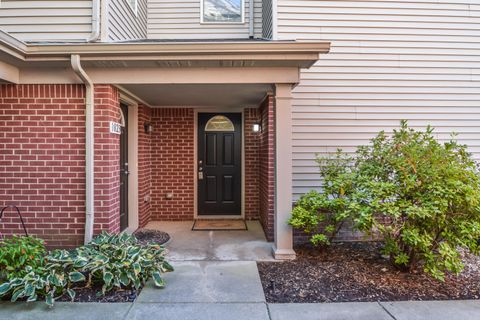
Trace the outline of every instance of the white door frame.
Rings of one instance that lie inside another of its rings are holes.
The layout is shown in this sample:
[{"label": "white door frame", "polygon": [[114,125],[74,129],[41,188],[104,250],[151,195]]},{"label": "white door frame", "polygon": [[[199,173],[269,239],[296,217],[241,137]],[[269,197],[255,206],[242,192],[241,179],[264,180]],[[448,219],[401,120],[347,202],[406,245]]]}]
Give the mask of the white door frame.
[{"label": "white door frame", "polygon": [[[194,220],[199,218],[204,219],[245,219],[245,115],[244,108],[195,108],[194,111],[194,183]],[[241,190],[241,215],[198,215],[198,139],[198,113],[241,113],[242,122],[241,120],[242,130],[241,167],[241,181],[242,185]]]},{"label": "white door frame", "polygon": [[125,232],[131,233],[138,229],[139,225],[138,204],[139,199],[138,198],[138,103],[130,97],[120,92],[120,103],[127,105],[128,109],[128,168],[130,173],[128,177],[128,226],[125,230]]}]

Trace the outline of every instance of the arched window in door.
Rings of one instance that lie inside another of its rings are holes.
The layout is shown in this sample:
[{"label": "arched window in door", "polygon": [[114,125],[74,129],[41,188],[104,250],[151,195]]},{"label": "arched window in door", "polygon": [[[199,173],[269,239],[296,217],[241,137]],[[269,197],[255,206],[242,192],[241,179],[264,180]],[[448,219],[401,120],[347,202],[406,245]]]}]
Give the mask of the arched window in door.
[{"label": "arched window in door", "polygon": [[210,131],[214,131],[219,132],[217,131],[226,132],[233,132],[235,129],[233,124],[232,121],[225,116],[221,115],[216,115],[208,120],[207,125],[206,123],[205,130],[206,132]]}]

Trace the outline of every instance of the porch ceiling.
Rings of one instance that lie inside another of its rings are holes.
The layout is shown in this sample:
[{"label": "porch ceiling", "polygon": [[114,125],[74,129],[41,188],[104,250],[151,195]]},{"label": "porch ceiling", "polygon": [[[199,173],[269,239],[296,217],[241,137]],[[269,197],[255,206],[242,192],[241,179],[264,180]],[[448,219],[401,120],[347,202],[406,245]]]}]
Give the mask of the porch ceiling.
[{"label": "porch ceiling", "polygon": [[165,107],[178,106],[186,107],[185,106],[214,108],[257,107],[265,96],[267,92],[272,90],[271,86],[267,84],[167,84],[163,85],[147,84],[129,84],[121,86],[143,100],[151,106]]}]

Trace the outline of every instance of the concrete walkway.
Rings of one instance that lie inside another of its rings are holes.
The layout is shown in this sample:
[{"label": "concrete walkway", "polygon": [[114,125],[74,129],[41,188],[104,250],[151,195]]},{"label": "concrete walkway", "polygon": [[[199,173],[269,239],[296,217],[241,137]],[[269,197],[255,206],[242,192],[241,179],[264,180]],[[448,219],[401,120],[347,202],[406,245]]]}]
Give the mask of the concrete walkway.
[{"label": "concrete walkway", "polygon": [[272,304],[266,303],[255,260],[271,260],[271,244],[266,242],[258,223],[249,223],[249,231],[210,232],[190,231],[192,223],[163,223],[156,225],[152,224],[147,227],[163,229],[171,234],[172,240],[167,246],[170,251],[169,257],[176,271],[165,275],[167,286],[163,289],[158,289],[148,282],[134,303],[56,303],[54,309],[48,309],[44,303],[20,303],[0,302],[0,320],[35,320],[39,319],[58,320],[118,320],[122,319],[155,320],[316,320],[458,320],[480,319],[480,301],[400,302],[292,304]]},{"label": "concrete walkway", "polygon": [[273,260],[272,251],[272,243],[267,242],[262,227],[258,221],[247,221],[248,230],[244,231],[192,231],[193,221],[182,221],[178,222],[162,221],[152,221],[147,224],[146,229],[151,229],[165,231],[171,236],[171,240],[165,245],[169,252],[169,260],[174,261],[194,261],[198,260],[215,261],[258,261]]},{"label": "concrete walkway", "polygon": [[222,302],[210,303],[154,303],[146,302],[124,303],[57,303],[53,309],[48,309],[44,303],[31,303],[33,304],[0,302],[0,320],[36,320],[40,319],[57,320],[119,320],[123,319],[152,320],[264,320],[408,320],[473,320],[480,319],[480,303],[476,301],[445,301],[423,302],[418,302],[354,303],[296,304],[237,303],[226,303]]}]

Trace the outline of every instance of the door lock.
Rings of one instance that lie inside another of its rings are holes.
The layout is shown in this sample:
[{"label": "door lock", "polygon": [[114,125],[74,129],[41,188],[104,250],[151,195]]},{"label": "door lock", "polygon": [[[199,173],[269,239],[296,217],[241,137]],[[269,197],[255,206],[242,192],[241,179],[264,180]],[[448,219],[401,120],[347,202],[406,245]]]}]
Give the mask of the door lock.
[{"label": "door lock", "polygon": [[198,172],[198,178],[199,180],[203,180],[204,174],[203,176],[203,172],[199,171],[201,172]]}]

